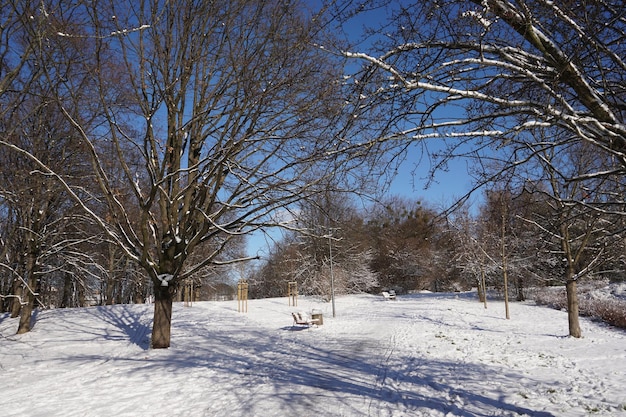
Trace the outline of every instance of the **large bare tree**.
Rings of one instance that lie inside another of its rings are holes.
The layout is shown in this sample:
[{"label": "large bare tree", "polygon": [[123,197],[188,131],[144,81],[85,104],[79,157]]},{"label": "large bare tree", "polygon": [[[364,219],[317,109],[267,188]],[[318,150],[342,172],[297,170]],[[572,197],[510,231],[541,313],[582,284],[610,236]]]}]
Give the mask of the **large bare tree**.
[{"label": "large bare tree", "polygon": [[[81,197],[81,188],[68,183],[61,174],[30,153],[43,173],[63,184],[66,191],[101,228],[125,256],[143,267],[154,284],[155,300],[152,348],[166,348],[170,345],[172,301],[179,284],[207,266],[244,260],[226,256],[229,245],[249,232],[273,226],[288,227],[294,203],[320,192],[327,177],[336,176],[342,185],[351,179],[346,173],[367,167],[362,158],[376,154],[366,141],[350,140],[335,127],[353,124],[341,116],[344,105],[341,82],[342,68],[334,56],[324,53],[314,41],[321,31],[323,20],[317,19],[305,6],[293,1],[178,1],[142,0],[138,2],[101,1],[66,4],[35,2],[22,22],[44,77],[56,87],[56,105],[78,133],[90,156],[93,173],[101,191],[96,202]],[[72,66],[88,77],[66,77],[61,69]],[[112,176],[107,163],[112,160],[122,169],[122,179]],[[27,150],[1,140],[0,144],[14,152],[29,154]],[[87,106],[76,107],[77,97],[91,96]],[[129,196],[120,194],[119,181],[132,188]]]},{"label": "large bare tree", "polygon": [[[358,91],[354,100],[355,108],[369,108],[383,105],[393,116],[385,134],[391,138],[401,137],[415,140],[438,138],[452,140],[442,156],[466,155],[479,156],[483,167],[487,166],[494,155],[507,162],[502,169],[509,170],[538,156],[542,149],[557,149],[578,142],[586,142],[605,164],[568,178],[561,177],[560,181],[569,182],[615,174],[623,175],[626,169],[626,82],[625,43],[626,13],[621,2],[599,0],[567,3],[539,0],[434,0],[385,6],[393,11],[391,22],[364,47],[342,51],[345,56],[360,60],[364,64],[354,78]],[[522,156],[501,147],[512,142],[528,151]],[[564,132],[549,138],[536,133],[548,127]],[[479,179],[486,182],[494,179],[493,171]],[[367,2],[374,8],[376,2]],[[624,197],[614,196],[622,202]],[[579,333],[571,328],[572,335]]]}]

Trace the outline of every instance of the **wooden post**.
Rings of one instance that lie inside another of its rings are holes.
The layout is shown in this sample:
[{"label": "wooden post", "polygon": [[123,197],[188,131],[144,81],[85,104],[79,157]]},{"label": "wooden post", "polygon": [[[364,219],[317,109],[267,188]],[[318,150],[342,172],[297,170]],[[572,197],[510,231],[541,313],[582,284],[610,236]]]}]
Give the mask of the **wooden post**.
[{"label": "wooden post", "polygon": [[297,306],[297,299],[298,293],[297,286],[297,282],[288,282],[288,302],[289,306]]},{"label": "wooden post", "polygon": [[248,309],[247,307],[248,293],[248,283],[244,280],[240,280],[238,284],[237,298],[238,302],[238,312],[243,312],[247,313]]}]

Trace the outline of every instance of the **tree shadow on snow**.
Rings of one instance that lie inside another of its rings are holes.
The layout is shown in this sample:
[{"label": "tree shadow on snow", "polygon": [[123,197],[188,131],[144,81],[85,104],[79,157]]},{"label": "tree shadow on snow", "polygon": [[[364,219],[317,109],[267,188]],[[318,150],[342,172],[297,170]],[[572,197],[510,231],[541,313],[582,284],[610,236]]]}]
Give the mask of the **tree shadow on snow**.
[{"label": "tree shadow on snow", "polygon": [[[148,320],[143,313],[138,310],[136,305],[117,305],[113,306],[106,306],[98,307],[88,310],[97,318],[104,321],[120,331],[124,336],[128,338],[129,343],[136,345],[145,350],[149,350],[150,341],[151,323],[152,317]],[[111,333],[105,333],[104,337],[108,340],[120,340],[120,335]]]},{"label": "tree shadow on snow", "polygon": [[[328,411],[341,409],[341,415],[363,415],[366,409],[368,415],[384,415],[381,410],[421,415],[431,409],[462,417],[476,417],[491,414],[495,410],[538,417],[555,417],[551,413],[533,410],[512,402],[505,396],[515,394],[515,388],[499,389],[522,379],[522,375],[502,375],[502,369],[483,365],[437,360],[417,356],[402,357],[383,350],[371,340],[333,340],[297,330],[291,326],[271,331],[250,328],[245,331],[234,331],[228,326],[208,326],[205,330],[191,324],[177,323],[173,340],[194,337],[193,349],[176,349],[175,345],[169,352],[153,357],[131,357],[112,359],[136,363],[127,369],[130,374],[188,375],[192,373],[197,380],[204,374],[208,381],[207,390],[214,384],[221,395],[235,396],[241,410],[247,410],[248,415],[261,415],[266,407],[281,406],[282,415],[299,415],[328,414]],[[131,311],[116,310],[98,312],[108,314],[107,320],[126,332],[132,340],[142,339],[135,334],[146,334],[147,328]],[[526,379],[525,385],[530,389],[539,382]],[[486,380],[491,388],[485,393]],[[86,360],[75,356],[69,360]],[[219,388],[221,383],[227,388]]]}]

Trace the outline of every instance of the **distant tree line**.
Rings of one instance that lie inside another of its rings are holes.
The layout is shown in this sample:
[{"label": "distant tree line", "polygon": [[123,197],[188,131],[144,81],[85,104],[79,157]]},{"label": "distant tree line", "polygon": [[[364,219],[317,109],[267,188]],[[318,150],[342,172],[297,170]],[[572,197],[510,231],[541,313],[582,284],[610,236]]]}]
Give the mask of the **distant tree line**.
[{"label": "distant tree line", "polygon": [[518,188],[491,189],[485,192],[482,204],[475,210],[460,209],[452,213],[441,213],[424,202],[395,197],[366,210],[358,210],[354,204],[336,195],[328,198],[325,205],[301,211],[309,230],[316,227],[318,231],[314,236],[293,232],[275,244],[268,259],[253,272],[251,279],[251,295],[255,297],[277,297],[286,295],[288,282],[297,282],[300,293],[330,299],[331,265],[337,293],[378,293],[392,288],[399,293],[413,291],[464,291],[477,287],[481,299],[487,290],[503,296],[506,277],[509,295],[520,301],[526,299],[528,290],[551,286],[563,286],[570,277],[570,270],[580,271],[575,279],[622,281],[626,279],[626,245],[621,233],[626,225],[623,216],[599,213],[574,204],[564,209],[550,195],[547,184],[526,184]]}]

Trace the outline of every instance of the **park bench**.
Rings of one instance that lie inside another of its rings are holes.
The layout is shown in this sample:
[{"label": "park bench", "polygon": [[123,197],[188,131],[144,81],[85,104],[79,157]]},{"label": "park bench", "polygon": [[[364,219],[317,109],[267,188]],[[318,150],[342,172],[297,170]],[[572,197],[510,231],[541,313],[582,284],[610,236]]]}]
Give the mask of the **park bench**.
[{"label": "park bench", "polygon": [[307,313],[303,312],[292,312],[292,315],[294,322],[293,326],[298,325],[305,326],[309,327],[313,325],[317,326],[319,321],[318,319],[313,319],[308,316]]},{"label": "park bench", "polygon": [[388,291],[383,291],[382,294],[384,298],[386,301],[391,300],[396,300],[396,295],[395,291],[391,291],[387,292]]}]

